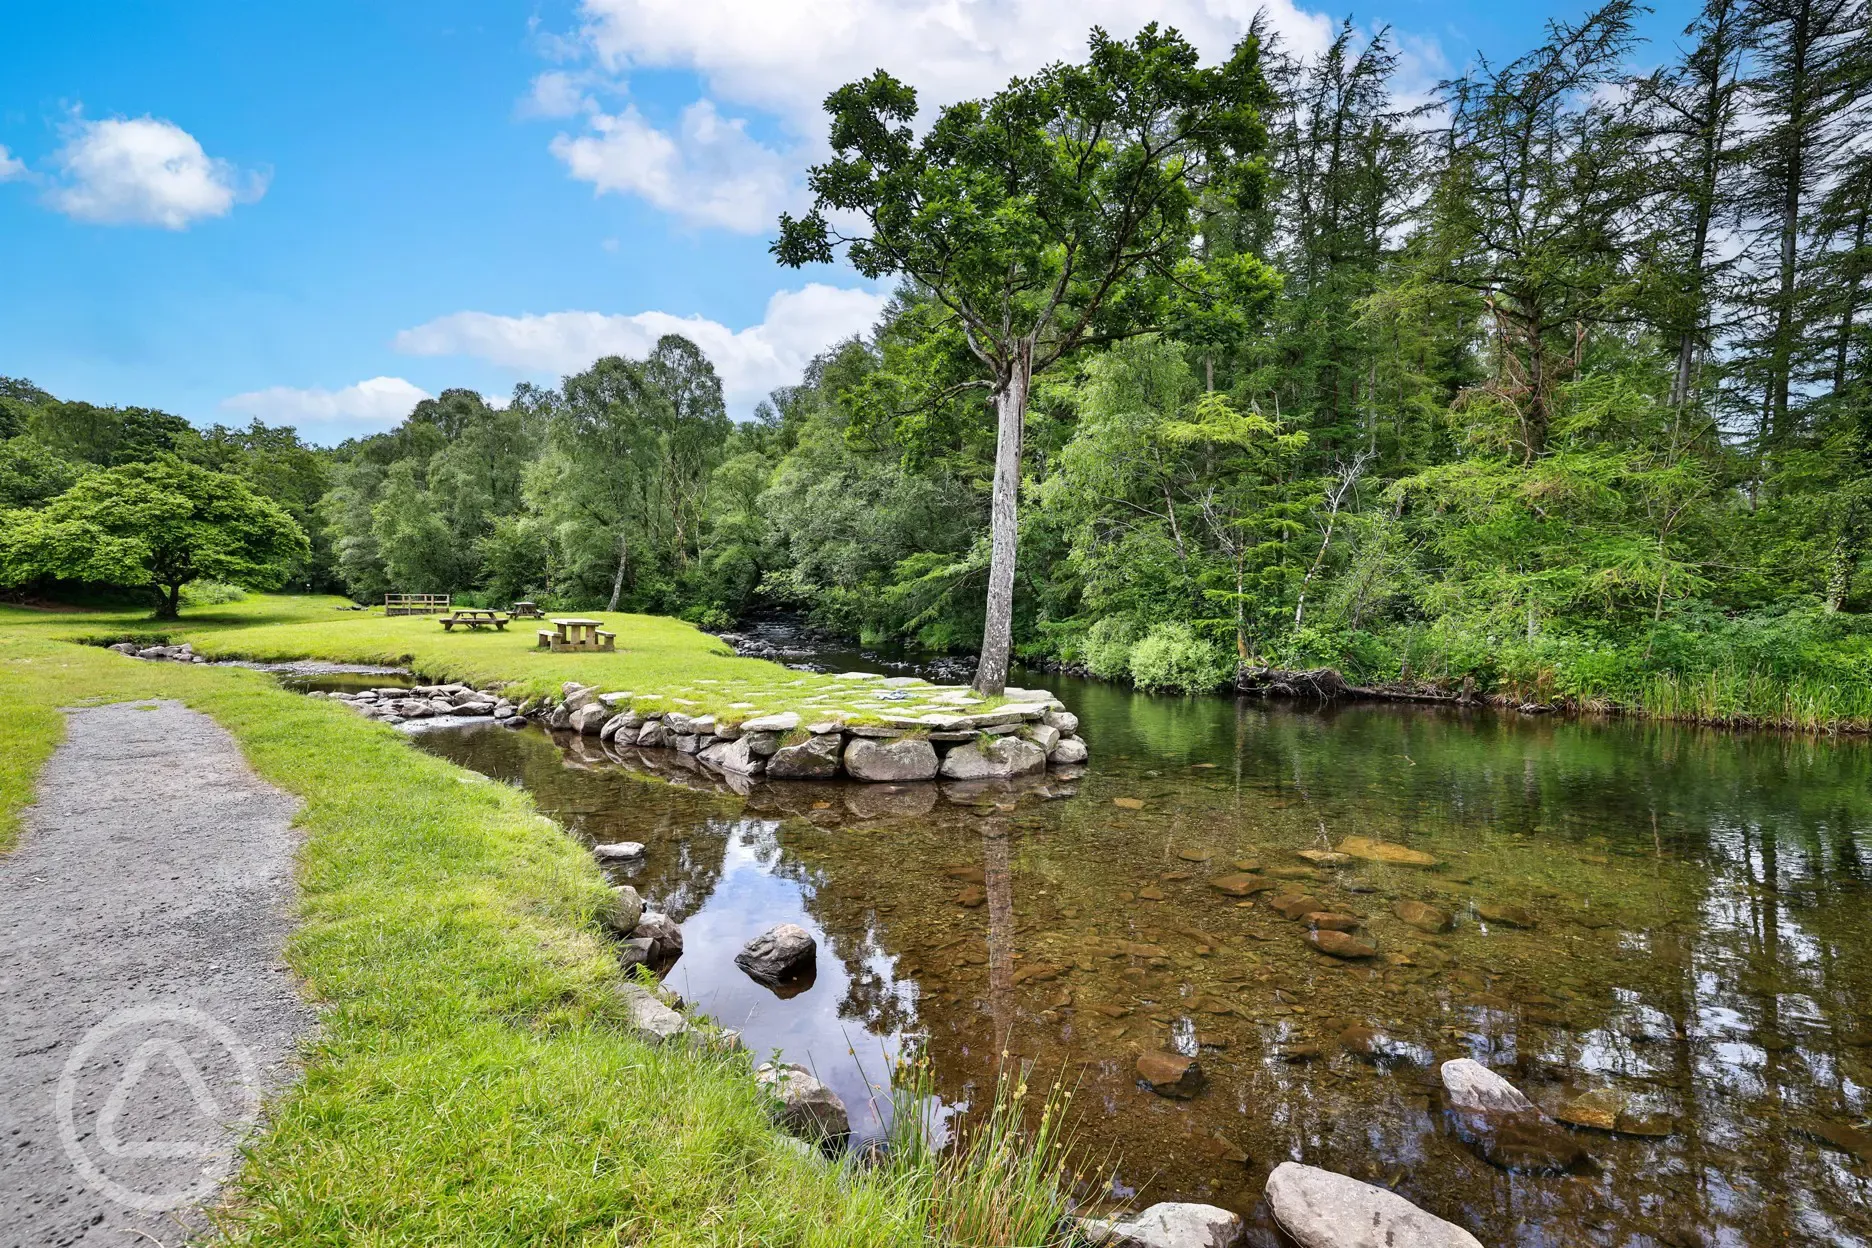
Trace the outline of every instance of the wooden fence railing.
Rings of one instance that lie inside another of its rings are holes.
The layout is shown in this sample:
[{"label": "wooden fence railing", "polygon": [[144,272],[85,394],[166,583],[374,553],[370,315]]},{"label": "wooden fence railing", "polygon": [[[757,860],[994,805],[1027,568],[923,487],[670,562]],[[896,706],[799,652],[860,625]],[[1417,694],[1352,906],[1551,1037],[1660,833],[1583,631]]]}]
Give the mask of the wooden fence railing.
[{"label": "wooden fence railing", "polygon": [[451,595],[419,594],[392,594],[385,597],[384,609],[386,616],[442,613],[451,610]]}]

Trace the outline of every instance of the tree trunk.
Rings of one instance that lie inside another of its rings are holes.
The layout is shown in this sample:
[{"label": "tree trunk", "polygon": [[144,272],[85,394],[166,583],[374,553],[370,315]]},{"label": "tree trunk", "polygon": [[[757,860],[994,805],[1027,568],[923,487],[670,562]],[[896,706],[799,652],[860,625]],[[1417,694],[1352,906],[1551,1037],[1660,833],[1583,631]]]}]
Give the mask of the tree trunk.
[{"label": "tree trunk", "polygon": [[628,571],[628,527],[621,527],[619,542],[619,558],[609,602],[606,611],[617,612],[622,589]]},{"label": "tree trunk", "polygon": [[165,585],[158,584],[156,587],[159,599],[154,618],[161,620],[174,620],[179,618],[179,596],[181,584]]},{"label": "tree trunk", "polygon": [[1011,375],[994,396],[998,429],[991,515],[991,558],[983,640],[973,688],[984,696],[998,696],[1004,691],[1011,650],[1011,634],[1018,534],[1018,509],[1025,419],[1032,360],[1031,342],[1019,342]]}]

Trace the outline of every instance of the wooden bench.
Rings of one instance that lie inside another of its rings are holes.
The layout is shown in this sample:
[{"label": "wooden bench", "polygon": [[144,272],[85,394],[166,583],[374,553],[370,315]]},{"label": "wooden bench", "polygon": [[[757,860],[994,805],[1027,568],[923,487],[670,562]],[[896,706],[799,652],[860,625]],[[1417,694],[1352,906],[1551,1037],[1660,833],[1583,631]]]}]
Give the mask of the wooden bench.
[{"label": "wooden bench", "polygon": [[475,631],[491,625],[498,631],[504,631],[508,621],[508,617],[496,611],[484,610],[459,609],[452,615],[443,617],[440,621],[445,631],[451,632],[455,624],[462,624]]}]

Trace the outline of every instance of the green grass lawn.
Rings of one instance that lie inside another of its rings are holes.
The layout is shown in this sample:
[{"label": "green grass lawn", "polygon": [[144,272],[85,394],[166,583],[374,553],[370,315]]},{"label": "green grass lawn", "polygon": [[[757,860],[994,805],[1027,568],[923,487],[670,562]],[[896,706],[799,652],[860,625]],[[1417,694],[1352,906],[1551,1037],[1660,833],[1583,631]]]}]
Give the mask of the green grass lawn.
[{"label": "green grass lawn", "polygon": [[[801,673],[768,661],[736,657],[725,643],[677,619],[621,613],[599,614],[618,636],[616,653],[554,653],[536,648],[536,621],[514,621],[506,631],[444,631],[434,616],[384,617],[380,611],[345,611],[348,601],[338,597],[257,595],[236,603],[184,610],[180,620],[159,624],[142,611],[62,612],[0,607],[0,630],[61,639],[159,638],[192,643],[203,656],[273,661],[310,659],[409,666],[428,678],[474,684],[509,683],[516,693],[557,695],[566,680],[634,694],[637,707],[716,715],[728,721],[791,710],[811,721],[837,709],[851,722],[874,722],[882,713],[905,714],[958,709],[927,701],[935,686],[919,685],[903,691],[911,697],[882,707],[871,701],[874,682],[840,681],[836,676]],[[985,711],[1006,702],[992,698],[968,709]]]},{"label": "green grass lawn", "polygon": [[[221,1216],[226,1240],[254,1244],[906,1244],[927,1242],[934,1212],[928,1169],[831,1170],[791,1151],[770,1129],[743,1057],[650,1048],[626,1031],[612,993],[620,972],[593,918],[608,891],[584,848],[536,811],[529,796],[415,750],[401,734],[330,702],[287,693],[268,675],[244,669],[133,661],[65,638],[154,630],[132,614],[3,611],[0,623],[0,836],[13,840],[36,774],[59,740],[63,705],[175,697],[227,727],[259,775],[303,800],[297,924],[287,955],[321,1021],[304,1054],[304,1079],[271,1105],[267,1129],[246,1157]],[[714,641],[670,621],[615,620],[637,646],[613,657],[537,655],[517,636],[445,637],[433,622],[336,613],[334,600],[267,598],[196,612],[168,631],[207,652],[270,658],[404,659],[440,676],[641,686],[653,675],[762,674],[767,666],[717,655]]]}]

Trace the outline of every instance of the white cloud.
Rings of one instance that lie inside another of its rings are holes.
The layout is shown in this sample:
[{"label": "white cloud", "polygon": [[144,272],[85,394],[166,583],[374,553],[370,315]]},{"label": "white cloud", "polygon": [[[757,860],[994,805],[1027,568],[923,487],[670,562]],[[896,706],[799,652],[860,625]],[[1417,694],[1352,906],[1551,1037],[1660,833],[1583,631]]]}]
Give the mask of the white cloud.
[{"label": "white cloud", "polygon": [[526,115],[559,118],[574,116],[594,106],[592,100],[585,94],[578,78],[565,71],[555,70],[541,73],[533,80],[529,94],[521,101],[521,112]]},{"label": "white cloud", "polygon": [[738,331],[699,316],[682,317],[657,311],[625,315],[580,311],[504,316],[481,312],[457,312],[397,334],[394,348],[411,355],[474,357],[526,375],[551,375],[575,372],[606,355],[645,356],[664,333],[688,336],[706,353],[721,377],[730,410],[743,415],[775,387],[796,383],[806,363],[822,348],[873,327],[889,296],[817,283],[772,295],[761,323]]},{"label": "white cloud", "polygon": [[562,132],[551,141],[550,151],[564,163],[574,178],[591,183],[598,194],[611,192],[635,195],[692,223],[752,233],[770,228],[781,207],[787,205],[795,163],[747,135],[744,121],[722,117],[711,101],[701,100],[684,110],[676,133],[656,129],[631,105],[618,115],[594,111],[588,117],[589,133],[575,137]]},{"label": "white cloud", "polygon": [[257,200],[266,188],[264,175],[243,175],[227,161],[209,157],[195,138],[169,121],[148,117],[75,122],[71,139],[53,157],[62,179],[48,193],[48,202],[59,211],[77,219],[102,224],[142,224],[180,230],[198,219],[225,215],[237,201]]},{"label": "white cloud", "polygon": [[8,148],[4,145],[0,145],[0,182],[21,178],[27,174],[27,168],[24,162],[11,155]]},{"label": "white cloud", "polygon": [[[1287,0],[1160,0],[1143,7],[1130,0],[1001,0],[995,3],[959,3],[955,0],[808,0],[755,4],[742,0],[583,0],[579,41],[558,40],[557,55],[583,55],[608,75],[639,69],[692,71],[703,79],[711,94],[686,110],[677,133],[656,129],[632,108],[615,117],[591,109],[593,132],[579,138],[559,134],[551,148],[577,177],[605,190],[637,195],[690,221],[748,232],[770,230],[778,211],[798,195],[804,166],[824,153],[823,99],[833,89],[882,67],[917,88],[924,119],[944,104],[986,94],[1050,62],[1083,58],[1092,25],[1129,38],[1149,19],[1179,29],[1210,62],[1224,58],[1261,8],[1291,51],[1312,55],[1329,44],[1334,23]],[[725,117],[724,106],[759,111],[775,118],[797,141],[780,150],[748,137],[744,121]]]},{"label": "white cloud", "polygon": [[431,395],[403,378],[379,376],[334,391],[316,387],[302,389],[279,386],[232,396],[219,405],[225,411],[238,416],[257,417],[271,424],[318,425],[324,424],[391,425],[405,418],[417,403]]}]

